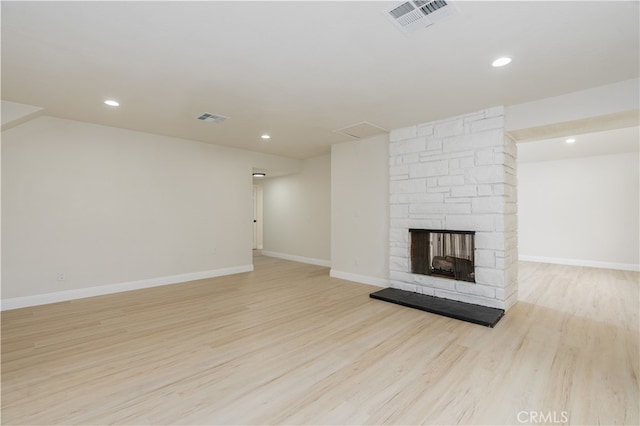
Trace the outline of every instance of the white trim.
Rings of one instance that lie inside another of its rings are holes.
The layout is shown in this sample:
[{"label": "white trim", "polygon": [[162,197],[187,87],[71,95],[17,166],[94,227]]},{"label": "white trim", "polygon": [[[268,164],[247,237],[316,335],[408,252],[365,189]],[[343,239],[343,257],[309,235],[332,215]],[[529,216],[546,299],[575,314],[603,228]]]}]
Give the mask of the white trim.
[{"label": "white trim", "polygon": [[331,267],[331,262],[327,260],[320,259],[310,258],[294,255],[284,253],[280,253],[266,250],[262,250],[262,255],[272,257],[304,263],[327,267]]},{"label": "white trim", "polygon": [[375,277],[360,275],[342,271],[331,269],[330,276],[336,278],[361,283],[385,288],[390,286],[390,281],[387,279]]},{"label": "white trim", "polygon": [[575,266],[580,266],[598,268],[631,271],[640,271],[640,265],[636,264],[630,264],[606,262],[586,260],[558,258],[534,256],[520,255],[518,260],[524,261],[555,264]]},{"label": "white trim", "polygon": [[0,302],[2,311],[47,304],[83,298],[91,297],[128,291],[173,284],[240,273],[253,271],[253,265],[243,265],[243,266],[224,268],[155,278],[128,282],[83,288],[16,298],[4,299]]}]

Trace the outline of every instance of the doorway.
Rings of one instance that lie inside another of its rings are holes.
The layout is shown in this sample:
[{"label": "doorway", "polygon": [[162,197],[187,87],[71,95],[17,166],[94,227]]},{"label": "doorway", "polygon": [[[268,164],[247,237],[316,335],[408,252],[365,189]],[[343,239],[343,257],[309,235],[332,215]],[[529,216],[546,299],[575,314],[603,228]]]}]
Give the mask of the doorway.
[{"label": "doorway", "polygon": [[263,189],[261,183],[255,183],[253,186],[253,247],[252,245],[253,250],[263,250]]}]

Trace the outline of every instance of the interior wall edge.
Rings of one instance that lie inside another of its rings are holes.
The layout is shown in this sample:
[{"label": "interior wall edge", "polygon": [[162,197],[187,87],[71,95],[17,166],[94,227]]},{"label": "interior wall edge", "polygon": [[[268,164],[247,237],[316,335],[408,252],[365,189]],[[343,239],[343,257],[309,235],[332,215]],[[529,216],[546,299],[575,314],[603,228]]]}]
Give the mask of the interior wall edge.
[{"label": "interior wall edge", "polygon": [[334,269],[331,269],[330,274],[331,277],[359,283],[364,284],[370,285],[378,287],[386,288],[390,286],[390,282],[388,279],[384,279],[376,277],[362,275],[338,270]]},{"label": "interior wall edge", "polygon": [[619,263],[596,261],[580,259],[574,259],[560,258],[537,256],[519,255],[519,260],[530,262],[556,264],[561,265],[589,267],[603,269],[610,269],[619,270],[640,272],[640,264],[633,264]]},{"label": "interior wall edge", "polygon": [[263,250],[262,253],[263,256],[272,257],[303,263],[327,267],[331,267],[331,261],[322,259],[313,258],[272,251],[267,250]]},{"label": "interior wall edge", "polygon": [[253,265],[243,265],[232,267],[160,277],[121,283],[91,287],[27,296],[5,299],[1,300],[1,310],[3,311],[53,303],[98,296],[167,285],[168,285],[203,279],[211,278],[253,271]]}]

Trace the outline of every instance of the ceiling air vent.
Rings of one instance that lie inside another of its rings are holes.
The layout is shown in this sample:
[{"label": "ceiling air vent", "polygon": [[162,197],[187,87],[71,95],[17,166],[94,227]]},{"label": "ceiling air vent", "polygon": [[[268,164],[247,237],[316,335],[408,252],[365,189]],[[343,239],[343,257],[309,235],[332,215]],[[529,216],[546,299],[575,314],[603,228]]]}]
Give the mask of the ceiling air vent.
[{"label": "ceiling air vent", "polygon": [[450,1],[438,0],[433,0],[429,1],[421,0],[414,0],[405,2],[388,11],[388,15],[397,26],[405,32],[412,32],[421,28],[427,27],[442,19],[451,15],[457,11]]},{"label": "ceiling air vent", "polygon": [[334,132],[354,138],[359,139],[365,138],[377,135],[379,134],[388,133],[388,130],[365,121],[350,126],[335,130]]},{"label": "ceiling air vent", "polygon": [[204,113],[197,118],[198,120],[207,121],[205,122],[220,123],[225,121],[229,118],[224,116],[207,113]]}]

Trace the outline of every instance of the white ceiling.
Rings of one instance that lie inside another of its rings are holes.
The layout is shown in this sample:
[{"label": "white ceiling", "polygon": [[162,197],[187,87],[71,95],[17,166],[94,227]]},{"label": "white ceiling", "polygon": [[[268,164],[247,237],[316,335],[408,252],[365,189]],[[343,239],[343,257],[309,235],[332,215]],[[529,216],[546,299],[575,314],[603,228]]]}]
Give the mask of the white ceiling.
[{"label": "white ceiling", "polygon": [[[2,99],[45,108],[44,114],[299,158],[328,153],[330,144],[352,139],[333,131],[365,121],[387,130],[498,105],[511,105],[639,77],[639,2],[456,2],[460,14],[407,36],[395,27],[384,13],[398,2],[18,2],[2,1]],[[212,124],[195,120],[203,111],[230,117],[224,124]],[[489,63],[500,54],[514,57],[510,66],[494,70]],[[122,107],[114,109],[101,104],[107,97],[119,100]],[[259,139],[263,131],[273,135],[268,143]]]}]

